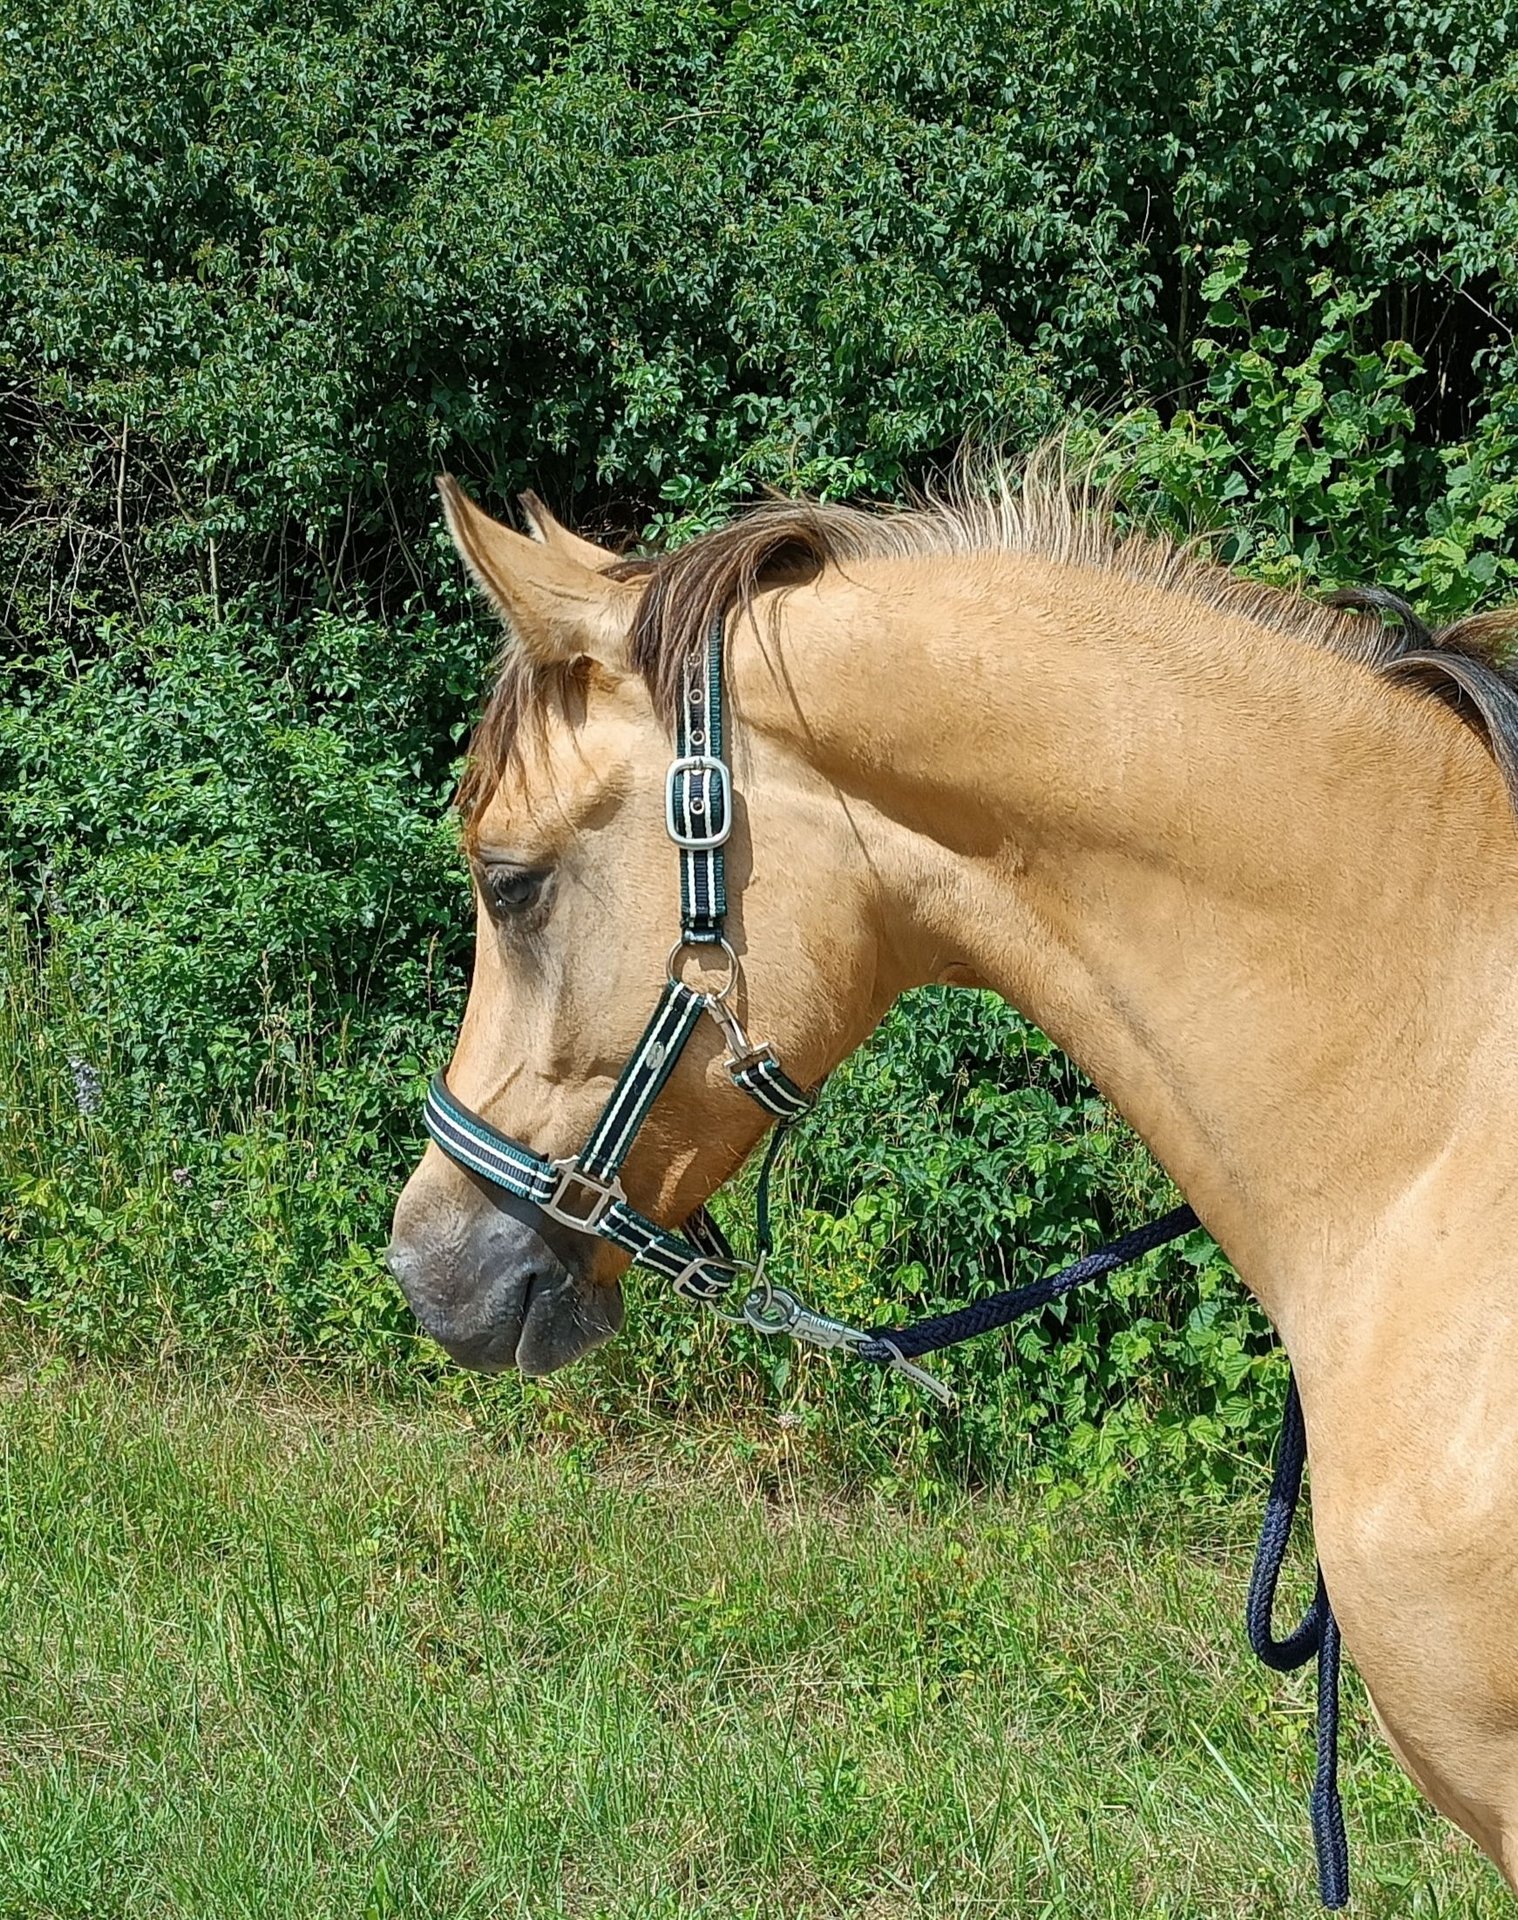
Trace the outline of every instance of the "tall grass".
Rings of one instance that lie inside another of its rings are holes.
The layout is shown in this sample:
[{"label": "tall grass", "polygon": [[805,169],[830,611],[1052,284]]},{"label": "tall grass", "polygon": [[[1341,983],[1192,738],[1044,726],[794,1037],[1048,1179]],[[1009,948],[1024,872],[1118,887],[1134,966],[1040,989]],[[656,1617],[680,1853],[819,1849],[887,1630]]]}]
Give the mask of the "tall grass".
[{"label": "tall grass", "polygon": [[[442,1356],[419,1333],[382,1261],[392,1206],[422,1144],[418,1109],[432,1059],[408,1028],[352,1048],[343,1026],[268,1014],[243,1079],[217,1094],[158,1082],[139,1054],[139,1025],[114,1009],[108,981],[82,980],[79,951],[39,944],[12,896],[0,929],[0,1296],[73,1352],[133,1361],[189,1350],[200,1361],[298,1356],[322,1371],[364,1378],[375,1390],[455,1390]],[[938,1478],[1040,1476],[1117,1493],[1154,1464],[1193,1494],[1223,1491],[1267,1441],[1280,1390],[1281,1360],[1212,1243],[1202,1237],[1151,1257],[1087,1300],[943,1358],[960,1400],[949,1419],[894,1375],[719,1325],[640,1273],[628,1277],[629,1331],[609,1348],[548,1384],[504,1378],[491,1389],[504,1407],[538,1407],[581,1434],[694,1421],[762,1428],[779,1414],[827,1445],[841,1473],[891,1487]],[[1007,1011],[921,995],[835,1077],[784,1166],[775,1272],[812,1302],[864,1328],[938,1310],[974,1292],[1057,1267],[1102,1235],[1174,1199],[1136,1141],[1039,1037]],[[741,1247],[750,1228],[752,1169],[716,1202]]]},{"label": "tall grass", "polygon": [[[415,1119],[399,1138],[384,1125],[386,1107],[416,1113],[422,1081],[416,1063],[376,1063],[349,1059],[340,1033],[294,1047],[276,1035],[247,1095],[196,1104],[191,1119],[120,1056],[118,1029],[100,996],[84,997],[59,952],[38,941],[14,902],[0,901],[0,1299],[57,1350],[133,1366],[185,1358],[198,1367],[301,1365],[315,1375],[359,1382],[373,1395],[487,1398],[497,1411],[581,1440],[696,1421],[734,1433],[783,1411],[788,1425],[805,1427],[834,1460],[895,1485],[906,1462],[924,1457],[924,1434],[912,1419],[885,1424],[879,1443],[855,1431],[828,1391],[838,1374],[821,1356],[784,1354],[759,1339],[733,1340],[719,1323],[630,1283],[642,1324],[619,1348],[551,1381],[465,1381],[418,1328],[382,1261],[390,1210],[417,1147]],[[889,1407],[911,1411],[910,1396],[886,1390]]]},{"label": "tall grass", "polygon": [[308,1350],[359,1365],[410,1359],[417,1337],[379,1260],[389,1168],[363,1171],[369,1145],[362,1084],[344,1102],[345,1062],[340,1034],[326,1058],[270,1040],[248,1095],[204,1105],[191,1120],[139,1070],[104,993],[83,993],[57,950],[37,941],[13,898],[0,909],[0,1285],[53,1336],[77,1348],[140,1357],[184,1346],[241,1353],[298,1339]]}]

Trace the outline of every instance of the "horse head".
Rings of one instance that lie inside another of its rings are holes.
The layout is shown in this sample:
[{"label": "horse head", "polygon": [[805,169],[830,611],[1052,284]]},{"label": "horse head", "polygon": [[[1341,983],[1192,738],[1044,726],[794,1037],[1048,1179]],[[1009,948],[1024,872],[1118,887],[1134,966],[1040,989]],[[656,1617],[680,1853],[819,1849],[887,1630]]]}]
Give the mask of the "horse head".
[{"label": "horse head", "polygon": [[[564,530],[533,500],[530,539],[496,522],[448,480],[441,485],[450,528],[467,568],[508,629],[500,676],[475,739],[459,803],[477,910],[473,979],[446,1089],[464,1110],[548,1160],[570,1160],[587,1139],[668,978],[720,998],[723,1022],[705,1022],[685,1046],[618,1174],[631,1205],[661,1223],[682,1224],[739,1165],[764,1130],[767,1116],[734,1086],[723,1036],[753,1028],[807,1084],[821,1078],[876,1021],[895,990],[845,797],[788,742],[776,699],[738,715],[737,782],[728,789],[724,847],[728,907],[719,944],[680,943],[679,879],[666,816],[674,703],[693,639],[710,627],[688,594],[650,634],[650,600],[660,601],[658,572],[627,565]],[[433,1144],[403,1190],[388,1260],[423,1326],[460,1362],[487,1370],[550,1371],[610,1337],[623,1319],[619,1280],[629,1254],[462,1167]]]}]

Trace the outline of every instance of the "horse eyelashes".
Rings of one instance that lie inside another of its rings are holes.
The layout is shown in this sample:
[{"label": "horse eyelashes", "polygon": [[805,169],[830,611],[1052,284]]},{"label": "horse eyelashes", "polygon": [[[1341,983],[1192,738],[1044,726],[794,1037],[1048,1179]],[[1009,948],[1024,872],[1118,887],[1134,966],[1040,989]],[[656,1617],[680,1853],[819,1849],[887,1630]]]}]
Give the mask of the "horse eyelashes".
[{"label": "horse eyelashes", "polygon": [[505,867],[493,867],[485,870],[480,879],[481,892],[488,909],[494,918],[506,920],[521,916],[541,903],[548,876],[547,872]]}]

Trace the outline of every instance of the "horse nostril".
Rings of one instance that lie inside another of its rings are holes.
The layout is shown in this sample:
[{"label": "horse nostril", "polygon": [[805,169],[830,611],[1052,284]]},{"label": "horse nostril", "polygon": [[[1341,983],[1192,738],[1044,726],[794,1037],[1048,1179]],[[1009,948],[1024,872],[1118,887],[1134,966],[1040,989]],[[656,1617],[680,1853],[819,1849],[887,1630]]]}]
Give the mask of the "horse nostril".
[{"label": "horse nostril", "polygon": [[426,1250],[407,1240],[393,1239],[385,1252],[385,1262],[422,1329],[457,1357],[459,1347],[468,1346],[476,1339],[482,1317],[477,1302],[455,1294],[447,1267],[435,1258],[429,1260]]},{"label": "horse nostril", "polygon": [[385,1261],[423,1332],[462,1365],[494,1373],[510,1367],[528,1307],[549,1279],[538,1260],[529,1259],[519,1265],[499,1248],[472,1247],[464,1258],[450,1257],[447,1251],[432,1245],[427,1234],[395,1233],[386,1249]]},{"label": "horse nostril", "polygon": [[413,1245],[393,1238],[387,1247],[384,1257],[387,1268],[410,1306],[424,1322],[429,1316],[425,1309],[428,1304],[424,1256]]}]

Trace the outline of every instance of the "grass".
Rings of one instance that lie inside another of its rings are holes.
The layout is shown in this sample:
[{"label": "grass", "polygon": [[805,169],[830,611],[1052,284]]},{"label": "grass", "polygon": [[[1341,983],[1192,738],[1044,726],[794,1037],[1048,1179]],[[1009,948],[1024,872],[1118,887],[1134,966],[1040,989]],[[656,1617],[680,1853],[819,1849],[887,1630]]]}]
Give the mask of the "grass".
[{"label": "grass", "polygon": [[[573,1916],[573,1920],[980,1917],[1234,1916],[1314,1911],[1304,1800],[1310,1742],[1307,1683],[1264,1675],[1239,1644],[1250,1517],[1039,1509],[996,1499],[902,1506],[816,1487],[785,1432],[762,1459],[738,1459],[715,1438],[676,1435],[661,1455],[578,1450],[495,1431],[464,1408],[410,1409],[251,1381],[76,1370],[14,1364],[0,1396],[0,1916],[62,1920],[266,1916]],[[1357,1690],[1347,1722],[1346,1789],[1360,1915],[1503,1915],[1507,1899],[1476,1852],[1424,1810],[1375,1740]]]}]

